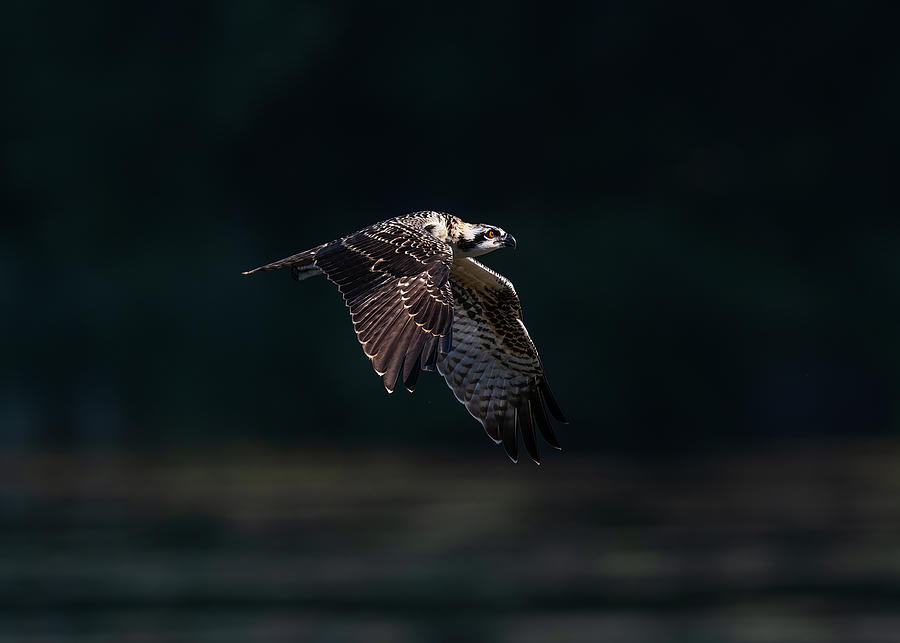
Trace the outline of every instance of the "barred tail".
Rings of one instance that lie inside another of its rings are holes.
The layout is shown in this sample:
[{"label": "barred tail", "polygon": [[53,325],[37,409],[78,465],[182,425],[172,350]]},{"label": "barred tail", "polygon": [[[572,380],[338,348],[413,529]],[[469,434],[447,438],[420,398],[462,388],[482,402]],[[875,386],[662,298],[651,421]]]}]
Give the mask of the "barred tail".
[{"label": "barred tail", "polygon": [[291,271],[292,277],[296,280],[302,280],[316,275],[321,274],[321,270],[315,265],[315,257],[316,253],[322,246],[317,247],[241,273],[247,275],[260,271],[271,270],[287,267],[291,267]]}]

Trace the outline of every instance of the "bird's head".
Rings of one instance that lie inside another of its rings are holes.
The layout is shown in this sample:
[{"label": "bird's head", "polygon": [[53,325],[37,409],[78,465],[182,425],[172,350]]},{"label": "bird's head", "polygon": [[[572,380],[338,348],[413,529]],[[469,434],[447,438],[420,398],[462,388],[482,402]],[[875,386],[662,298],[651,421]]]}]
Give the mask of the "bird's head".
[{"label": "bird's head", "polygon": [[461,223],[458,230],[458,235],[456,239],[451,240],[455,255],[460,256],[472,257],[482,255],[503,247],[516,247],[516,240],[511,234],[496,226],[485,224],[477,224]]}]

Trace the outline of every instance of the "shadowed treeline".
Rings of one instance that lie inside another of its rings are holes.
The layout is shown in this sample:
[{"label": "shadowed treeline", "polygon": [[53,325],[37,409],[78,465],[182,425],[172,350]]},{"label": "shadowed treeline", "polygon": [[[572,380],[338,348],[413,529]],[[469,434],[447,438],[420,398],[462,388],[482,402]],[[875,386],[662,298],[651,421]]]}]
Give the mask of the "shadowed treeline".
[{"label": "shadowed treeline", "polygon": [[0,440],[17,445],[156,445],[260,439],[484,446],[440,382],[407,400],[385,398],[359,350],[337,293],[325,283],[292,284],[285,274],[241,277],[239,272],[357,229],[379,219],[423,208],[441,209],[513,230],[520,248],[489,256],[487,262],[513,279],[562,405],[576,421],[579,447],[696,446],[721,439],[896,432],[898,373],[898,229],[885,156],[896,138],[897,58],[887,21],[876,21],[861,4],[837,3],[794,14],[703,3],[687,9],[663,3],[596,4],[556,13],[510,5],[435,10],[321,3],[93,3],[88,6],[38,2],[4,5],[0,27],[5,52],[1,197],[9,213],[0,240],[3,370],[0,380]]}]

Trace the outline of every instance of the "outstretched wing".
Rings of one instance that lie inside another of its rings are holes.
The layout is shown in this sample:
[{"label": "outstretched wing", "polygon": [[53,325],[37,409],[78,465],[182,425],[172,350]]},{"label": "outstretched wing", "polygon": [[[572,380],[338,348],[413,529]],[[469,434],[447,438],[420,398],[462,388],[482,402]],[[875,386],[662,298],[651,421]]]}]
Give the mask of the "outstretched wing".
[{"label": "outstretched wing", "polygon": [[538,353],[522,321],[519,299],[512,285],[507,279],[471,258],[453,263],[450,280],[454,301],[453,344],[449,353],[439,357],[437,367],[457,398],[484,427],[489,436],[497,443],[502,442],[510,458],[517,461],[519,432],[531,458],[539,463],[536,428],[553,447],[560,448],[548,417],[547,410],[559,421],[567,422],[549,388]]},{"label": "outstretched wing", "polygon": [[431,221],[428,216],[407,215],[375,224],[315,250],[314,264],[339,288],[350,311],[358,339],[377,373],[383,376],[384,387],[391,393],[400,377],[409,391],[413,390],[420,370],[433,370],[440,349],[448,351],[453,313],[453,301],[449,283],[452,248],[425,230]]}]

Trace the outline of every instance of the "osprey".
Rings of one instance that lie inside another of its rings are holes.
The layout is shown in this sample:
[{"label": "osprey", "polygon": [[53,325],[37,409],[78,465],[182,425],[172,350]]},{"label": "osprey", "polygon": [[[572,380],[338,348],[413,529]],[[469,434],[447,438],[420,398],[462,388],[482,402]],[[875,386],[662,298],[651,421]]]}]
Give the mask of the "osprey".
[{"label": "osprey", "polygon": [[494,443],[502,443],[511,460],[517,461],[519,433],[531,458],[539,464],[536,428],[550,445],[560,450],[547,411],[560,422],[567,422],[548,386],[539,355],[523,323],[520,303],[512,282],[473,258],[503,247],[516,247],[516,238],[497,226],[467,223],[450,214],[423,210],[383,221],[339,239],[262,266],[243,274],[288,267],[297,281],[321,274],[337,285],[350,311],[358,340],[390,394],[399,381],[412,393],[420,370],[438,370],[461,403],[480,422]]}]

